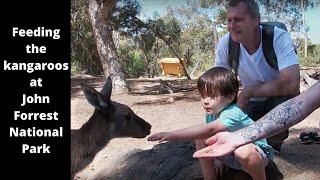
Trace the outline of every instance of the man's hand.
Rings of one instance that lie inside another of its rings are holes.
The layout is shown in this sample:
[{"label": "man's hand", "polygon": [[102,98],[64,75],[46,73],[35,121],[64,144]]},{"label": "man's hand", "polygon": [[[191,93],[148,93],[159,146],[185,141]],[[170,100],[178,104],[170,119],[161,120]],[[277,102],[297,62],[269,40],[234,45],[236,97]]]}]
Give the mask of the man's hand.
[{"label": "man's hand", "polygon": [[251,97],[251,88],[247,87],[248,88],[244,88],[239,94],[237,98],[237,104],[240,108],[241,109],[243,110],[248,104]]},{"label": "man's hand", "polygon": [[235,149],[237,149],[240,145],[244,144],[244,140],[238,134],[234,134],[229,132],[220,132],[208,139],[205,143],[210,146],[207,147],[197,151],[193,154],[193,157],[198,158],[211,158],[220,157],[233,153]]},{"label": "man's hand", "polygon": [[150,141],[159,141],[159,143],[163,142],[164,141],[168,141],[169,139],[169,134],[171,133],[167,132],[158,132],[160,133],[156,133],[149,136],[147,140]]}]

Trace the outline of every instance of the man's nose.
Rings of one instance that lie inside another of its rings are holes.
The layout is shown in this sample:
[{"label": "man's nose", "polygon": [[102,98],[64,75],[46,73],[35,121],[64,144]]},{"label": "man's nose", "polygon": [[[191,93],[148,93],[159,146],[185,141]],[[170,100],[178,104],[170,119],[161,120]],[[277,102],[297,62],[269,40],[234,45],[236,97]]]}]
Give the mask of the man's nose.
[{"label": "man's nose", "polygon": [[229,20],[227,24],[228,24],[228,26],[229,32],[230,30],[235,28],[235,24],[234,20]]}]

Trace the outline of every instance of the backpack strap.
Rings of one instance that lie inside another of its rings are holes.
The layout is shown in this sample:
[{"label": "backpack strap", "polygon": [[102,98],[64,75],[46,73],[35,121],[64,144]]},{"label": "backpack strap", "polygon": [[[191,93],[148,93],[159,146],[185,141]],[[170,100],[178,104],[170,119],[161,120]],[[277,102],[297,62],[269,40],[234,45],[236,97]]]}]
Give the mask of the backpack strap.
[{"label": "backpack strap", "polygon": [[[276,55],[274,49],[273,44],[274,30],[274,26],[276,26],[276,24],[269,25],[269,23],[261,23],[262,27],[262,45],[263,53],[265,57],[268,64],[273,68],[277,70],[278,70],[278,64]],[[229,64],[236,75],[237,75],[237,71],[239,62],[240,48],[240,44],[232,40],[232,38],[230,34],[229,37],[229,49],[228,58]],[[284,27],[286,31],[286,27],[284,25]]]},{"label": "backpack strap", "polygon": [[236,75],[237,77],[237,70],[239,62],[240,45],[240,44],[232,40],[232,38],[230,34],[229,37],[229,49],[228,58],[229,64]]},{"label": "backpack strap", "polygon": [[278,64],[276,55],[274,49],[273,44],[274,30],[274,26],[262,25],[262,45],[263,53],[266,59],[266,60],[271,67],[277,70],[278,70]]}]

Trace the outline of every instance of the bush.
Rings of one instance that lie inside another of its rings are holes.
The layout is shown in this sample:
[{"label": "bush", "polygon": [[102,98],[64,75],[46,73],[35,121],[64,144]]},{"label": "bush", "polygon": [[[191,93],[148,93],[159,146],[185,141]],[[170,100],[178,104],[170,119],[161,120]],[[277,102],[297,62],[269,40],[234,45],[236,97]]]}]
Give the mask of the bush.
[{"label": "bush", "polygon": [[145,72],[145,64],[143,60],[143,58],[140,52],[125,44],[123,45],[121,45],[118,50],[119,59],[120,63],[123,68],[124,72],[126,74],[126,78],[127,77],[133,78],[143,76]]},{"label": "bush", "polygon": [[299,53],[299,58],[301,67],[302,66],[320,66],[320,44],[313,44],[315,45],[311,45],[308,47],[313,47],[308,49],[308,57],[306,58],[305,59],[304,54]]}]

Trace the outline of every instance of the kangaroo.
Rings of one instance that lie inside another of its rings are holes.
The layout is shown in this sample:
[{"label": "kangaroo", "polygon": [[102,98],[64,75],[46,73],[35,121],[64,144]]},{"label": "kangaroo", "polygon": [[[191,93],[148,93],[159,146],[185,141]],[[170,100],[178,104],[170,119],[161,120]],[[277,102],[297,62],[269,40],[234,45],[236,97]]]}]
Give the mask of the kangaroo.
[{"label": "kangaroo", "polygon": [[171,86],[168,82],[164,81],[163,82],[160,78],[159,94],[168,94],[173,93],[173,90]]},{"label": "kangaroo", "polygon": [[150,134],[151,125],[138,116],[126,105],[111,101],[110,98],[112,90],[112,81],[110,77],[108,77],[106,83],[100,93],[88,85],[82,83],[81,88],[88,102],[95,107],[93,114],[85,124],[79,130],[72,130],[71,135],[71,179],[73,179],[75,175],[89,165],[93,160],[97,153],[105,147],[112,138],[128,137],[139,138],[143,138]]}]

